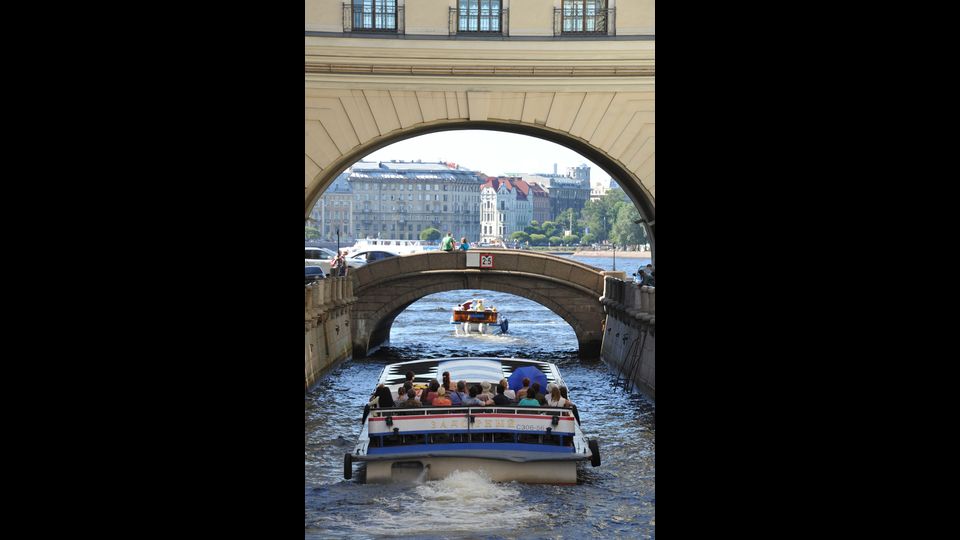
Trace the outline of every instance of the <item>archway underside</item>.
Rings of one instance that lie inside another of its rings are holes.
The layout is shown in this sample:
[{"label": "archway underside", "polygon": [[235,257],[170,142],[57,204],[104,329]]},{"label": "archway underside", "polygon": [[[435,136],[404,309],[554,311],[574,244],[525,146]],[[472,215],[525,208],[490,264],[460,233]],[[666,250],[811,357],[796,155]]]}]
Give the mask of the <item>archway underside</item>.
[{"label": "archway underside", "polygon": [[[323,192],[343,170],[373,151],[405,139],[428,133],[447,130],[476,129],[512,132],[551,141],[579,153],[602,168],[623,188],[650,226],[652,249],[655,239],[655,120],[653,79],[623,83],[606,82],[576,91],[538,88],[534,91],[483,91],[438,89],[423,79],[418,87],[424,90],[323,88],[309,82],[306,92],[305,151],[305,219]],[[484,81],[478,79],[476,87],[483,88]]]},{"label": "archway underside", "polygon": [[391,326],[398,315],[415,302],[430,294],[459,290],[489,290],[506,293],[531,300],[543,306],[560,317],[571,326],[578,340],[581,357],[593,358],[599,350],[599,343],[602,338],[602,321],[604,313],[597,296],[592,296],[579,289],[557,286],[553,283],[535,279],[514,277],[505,275],[441,275],[422,276],[400,280],[391,280],[388,291],[375,291],[376,287],[368,294],[360,293],[354,307],[354,332],[370,331],[365,335],[355,335],[354,355],[363,355],[389,338]]}]

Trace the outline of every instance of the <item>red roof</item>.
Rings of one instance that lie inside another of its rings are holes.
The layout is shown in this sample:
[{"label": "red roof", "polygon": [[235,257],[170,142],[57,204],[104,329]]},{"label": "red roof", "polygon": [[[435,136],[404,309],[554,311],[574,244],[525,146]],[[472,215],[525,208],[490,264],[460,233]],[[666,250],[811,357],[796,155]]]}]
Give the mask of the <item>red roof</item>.
[{"label": "red roof", "polygon": [[530,189],[530,185],[526,182],[519,178],[513,177],[489,177],[481,189],[489,187],[497,191],[499,191],[501,184],[509,191],[517,190],[516,195],[517,200],[527,200],[527,194]]}]

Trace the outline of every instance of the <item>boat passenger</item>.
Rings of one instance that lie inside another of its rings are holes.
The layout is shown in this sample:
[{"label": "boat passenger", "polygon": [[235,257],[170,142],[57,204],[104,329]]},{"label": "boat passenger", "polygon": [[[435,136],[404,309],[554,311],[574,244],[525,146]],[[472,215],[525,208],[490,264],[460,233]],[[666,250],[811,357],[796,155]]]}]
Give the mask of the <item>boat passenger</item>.
[{"label": "boat passenger", "polygon": [[506,397],[512,401],[516,401],[516,393],[511,389],[509,389],[508,381],[505,378],[500,380],[500,385],[503,389],[503,393]]},{"label": "boat passenger", "polygon": [[450,379],[450,374],[448,371],[442,373],[443,381],[442,386],[448,391],[452,391],[456,390],[456,386],[452,382]]},{"label": "boat passenger", "polygon": [[523,384],[522,388],[516,391],[516,399],[519,400],[524,398],[529,389],[530,385],[530,380],[527,376],[522,379],[522,384]]},{"label": "boat passenger", "polygon": [[417,391],[414,387],[412,382],[408,380],[408,381],[404,382],[403,385],[403,393],[405,396],[408,391],[413,390],[414,392],[415,398],[418,402],[420,399],[418,395],[417,396]]},{"label": "boat passenger", "polygon": [[410,382],[412,383],[415,377],[415,376],[414,372],[408,370],[405,375],[405,380]]},{"label": "boat passenger", "polygon": [[432,406],[451,406],[452,404],[450,399],[447,395],[445,390],[442,386],[437,389],[437,395],[431,402]]},{"label": "boat passenger", "polygon": [[374,397],[377,401],[376,406],[380,408],[391,407],[395,405],[391,392],[385,385],[379,384],[375,391]]},{"label": "boat passenger", "polygon": [[567,393],[567,387],[565,386],[560,386],[559,389],[560,394],[572,407],[576,407],[569,399]]},{"label": "boat passenger", "polygon": [[495,394],[491,389],[492,387],[491,383],[485,381],[480,384],[482,391],[477,397],[483,401],[487,404],[492,404],[492,401]]},{"label": "boat passenger", "polygon": [[452,404],[458,406],[463,404],[463,400],[467,398],[466,385],[465,381],[462,380],[457,382],[456,390],[450,394],[450,398],[452,402]]},{"label": "boat passenger", "polygon": [[470,388],[469,397],[462,400],[462,405],[473,406],[482,406],[486,404],[476,397],[480,394],[481,389],[479,386],[475,385]]},{"label": "boat passenger", "polygon": [[544,395],[540,391],[540,385],[537,381],[531,384],[530,388],[527,393],[527,397],[533,397],[540,402],[541,405],[545,404],[546,400]]},{"label": "boat passenger", "polygon": [[559,387],[551,384],[551,388],[550,393],[546,400],[546,404],[549,406],[558,407],[570,407],[571,405],[570,401],[563,397],[561,395]]},{"label": "boat passenger", "polygon": [[416,398],[416,392],[412,388],[406,392],[407,399],[397,404],[397,408],[414,407],[420,407],[423,405]]},{"label": "boat passenger", "polygon": [[502,406],[511,405],[515,402],[505,395],[505,391],[503,385],[497,385],[497,395],[493,397],[494,404]]},{"label": "boat passenger", "polygon": [[420,401],[424,406],[428,406],[432,405],[432,401],[436,398],[439,387],[439,382],[434,379],[430,382],[429,386],[421,395]]},{"label": "boat passenger", "polygon": [[476,310],[481,312],[484,311],[483,301],[481,298],[479,301],[478,299],[476,306]]},{"label": "boat passenger", "polygon": [[529,397],[525,397],[518,402],[518,406],[540,406],[540,402],[532,397],[528,398]]}]

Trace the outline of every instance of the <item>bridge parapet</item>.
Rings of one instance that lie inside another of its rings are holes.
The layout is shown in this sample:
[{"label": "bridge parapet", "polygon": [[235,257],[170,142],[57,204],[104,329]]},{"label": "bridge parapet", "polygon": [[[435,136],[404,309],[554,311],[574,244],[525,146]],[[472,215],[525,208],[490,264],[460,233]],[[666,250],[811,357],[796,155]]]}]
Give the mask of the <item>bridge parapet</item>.
[{"label": "bridge parapet", "polygon": [[655,400],[655,287],[643,286],[606,273],[604,281],[604,295],[600,299],[607,316],[605,321],[601,356],[617,370],[619,375],[639,388],[643,392]]},{"label": "bridge parapet", "polygon": [[490,269],[477,266],[467,266],[467,252],[462,251],[446,252],[428,252],[402,255],[381,260],[354,270],[351,275],[356,279],[356,288],[358,292],[373,284],[417,273],[428,274],[432,272],[461,271],[467,273],[501,273],[505,272],[520,273],[532,276],[539,276],[561,282],[567,282],[591,291],[602,292],[603,284],[602,271],[598,268],[566,258],[552,255],[521,250],[497,249],[475,249],[471,252],[493,255],[493,265]]},{"label": "bridge parapet", "polygon": [[327,368],[350,356],[350,329],[351,321],[350,306],[357,301],[353,294],[353,278],[348,277],[328,277],[305,286],[305,389],[309,388]]},{"label": "bridge parapet", "polygon": [[[412,303],[427,295],[443,291],[479,289],[493,290],[524,297],[542,305],[559,316],[571,326],[577,336],[580,353],[583,358],[598,358],[602,336],[603,307],[599,302],[603,289],[603,274],[601,269],[563,257],[521,250],[497,249],[475,249],[467,252],[430,252],[400,255],[371,263],[352,272],[357,300],[352,307],[353,321],[354,356],[361,356],[389,341],[390,327],[397,316]],[[492,255],[486,267],[480,267],[479,255]],[[469,257],[472,265],[466,265]]]}]

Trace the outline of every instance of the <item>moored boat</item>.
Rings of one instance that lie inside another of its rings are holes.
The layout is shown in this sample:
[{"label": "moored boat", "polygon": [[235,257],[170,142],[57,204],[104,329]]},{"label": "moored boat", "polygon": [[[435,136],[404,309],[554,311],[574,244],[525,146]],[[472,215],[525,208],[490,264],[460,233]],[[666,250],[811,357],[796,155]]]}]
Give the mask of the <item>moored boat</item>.
[{"label": "moored boat", "polygon": [[456,334],[465,334],[478,333],[483,334],[492,333],[494,328],[499,328],[500,333],[507,333],[509,322],[496,308],[485,303],[485,299],[472,299],[454,307],[450,323],[457,325]]},{"label": "moored boat", "polygon": [[[588,440],[581,430],[577,408],[566,407],[502,405],[470,405],[372,408],[369,404],[364,410],[362,430],[352,453],[344,454],[344,478],[352,478],[354,462],[366,463],[366,482],[386,482],[405,479],[442,479],[457,470],[479,470],[493,481],[571,484],[576,483],[577,462],[588,461],[594,466],[600,466],[599,444],[595,439]],[[441,379],[444,372],[449,372],[451,381],[465,381],[468,387],[485,382],[495,385],[502,379],[528,372],[541,373],[545,382],[565,386],[555,364],[527,359],[478,357],[420,360],[387,365],[377,381],[395,394],[404,384],[406,372],[412,371],[414,387],[425,388],[428,381]]]}]

